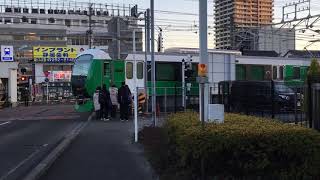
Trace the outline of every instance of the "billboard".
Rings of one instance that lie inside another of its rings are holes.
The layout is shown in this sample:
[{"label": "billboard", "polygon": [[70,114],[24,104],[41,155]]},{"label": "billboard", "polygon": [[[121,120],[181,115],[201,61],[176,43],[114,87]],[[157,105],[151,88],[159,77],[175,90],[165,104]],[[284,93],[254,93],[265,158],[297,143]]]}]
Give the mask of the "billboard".
[{"label": "billboard", "polygon": [[33,57],[35,62],[44,62],[51,63],[49,62],[58,63],[69,63],[74,62],[75,59],[77,55],[77,49],[72,47],[49,47],[39,46],[37,47],[33,47]]},{"label": "billboard", "polygon": [[6,62],[10,62],[14,61],[13,54],[13,46],[3,46],[5,45],[1,46],[1,61]]}]

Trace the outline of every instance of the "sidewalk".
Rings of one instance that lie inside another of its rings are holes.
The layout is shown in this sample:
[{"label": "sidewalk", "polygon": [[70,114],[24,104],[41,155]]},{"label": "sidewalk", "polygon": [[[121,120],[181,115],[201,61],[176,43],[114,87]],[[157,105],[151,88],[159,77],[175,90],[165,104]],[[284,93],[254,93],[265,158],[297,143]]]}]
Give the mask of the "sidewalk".
[{"label": "sidewalk", "polygon": [[86,180],[91,179],[98,180],[102,179],[111,180],[150,180],[154,179],[152,171],[147,161],[144,157],[142,147],[138,144],[133,143],[133,121],[126,122],[112,121],[106,122],[92,121],[80,134],[62,155],[56,161],[41,180],[70,180],[74,179],[79,180]]}]

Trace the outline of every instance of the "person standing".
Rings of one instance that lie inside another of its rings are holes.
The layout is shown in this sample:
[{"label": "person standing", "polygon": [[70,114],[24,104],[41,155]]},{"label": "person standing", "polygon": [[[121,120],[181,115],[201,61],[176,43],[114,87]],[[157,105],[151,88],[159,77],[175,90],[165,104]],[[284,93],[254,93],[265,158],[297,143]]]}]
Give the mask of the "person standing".
[{"label": "person standing", "polygon": [[118,101],[120,104],[120,120],[123,121],[125,120],[128,121],[129,107],[129,106],[131,102],[131,92],[129,88],[125,83],[126,82],[122,82],[122,85],[118,91]]},{"label": "person standing", "polygon": [[107,89],[105,84],[104,84],[101,92],[102,96],[103,100],[104,98],[103,103],[104,103],[102,107],[103,115],[102,120],[107,121],[109,121],[109,111],[112,105],[111,104],[110,93]]},{"label": "person standing", "polygon": [[29,92],[27,88],[24,88],[22,92],[22,96],[24,103],[24,104],[26,107],[30,104],[28,104],[29,98]]},{"label": "person standing", "polygon": [[118,94],[118,88],[113,84],[109,89],[111,102],[112,104],[111,113],[111,117],[115,118],[116,117],[116,113],[118,106],[119,102],[118,104],[118,98],[117,100]]},{"label": "person standing", "polygon": [[96,116],[96,119],[99,120],[101,119],[101,106],[99,101],[100,97],[101,92],[100,94],[100,92],[101,88],[99,87],[97,87],[95,93],[93,94],[93,98],[94,108]]}]

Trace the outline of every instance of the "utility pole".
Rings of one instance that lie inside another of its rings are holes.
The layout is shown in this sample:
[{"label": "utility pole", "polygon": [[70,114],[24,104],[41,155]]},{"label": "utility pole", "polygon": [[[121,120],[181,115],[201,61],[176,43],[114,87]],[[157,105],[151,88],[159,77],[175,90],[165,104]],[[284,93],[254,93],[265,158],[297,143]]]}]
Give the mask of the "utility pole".
[{"label": "utility pole", "polygon": [[87,31],[88,41],[89,49],[93,48],[92,47],[92,33],[93,35],[92,28],[92,14],[93,16],[92,12],[92,8],[93,4],[91,2],[89,5],[89,15],[88,13],[89,21],[89,30]]},{"label": "utility pole", "polygon": [[148,101],[149,97],[147,90],[148,74],[148,55],[150,52],[150,9],[147,9],[145,13],[144,12],[145,24],[145,59],[144,76],[144,81],[145,93],[147,96],[146,107],[146,111],[149,112],[149,105]]},{"label": "utility pole", "polygon": [[154,50],[155,46],[154,41],[154,27],[155,29],[154,20],[154,0],[151,0],[150,4],[151,6],[151,41],[151,60],[152,66],[151,70],[152,72],[152,104],[152,113],[153,125],[155,126],[157,125],[156,120],[156,79],[155,77],[156,71],[154,55],[155,51]]},{"label": "utility pole", "polygon": [[[199,37],[200,43],[199,41],[200,53],[200,65],[203,64],[201,65],[207,66],[208,62],[208,55],[207,36],[207,1],[200,0],[199,3]],[[205,95],[205,81],[201,81],[203,82],[200,82],[200,90],[201,88],[200,95],[200,118],[202,123],[204,123],[206,116],[207,115],[205,115],[207,111],[206,109],[207,105]],[[204,80],[206,79],[205,77]]]}]

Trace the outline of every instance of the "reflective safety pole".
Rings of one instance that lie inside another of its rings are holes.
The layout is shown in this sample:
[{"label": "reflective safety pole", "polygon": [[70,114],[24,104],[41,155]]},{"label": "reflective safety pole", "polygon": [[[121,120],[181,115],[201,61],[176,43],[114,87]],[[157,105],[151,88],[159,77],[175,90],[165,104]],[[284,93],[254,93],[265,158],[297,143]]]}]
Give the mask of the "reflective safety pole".
[{"label": "reflective safety pole", "polygon": [[133,43],[133,50],[134,68],[133,72],[134,82],[135,86],[134,84],[134,132],[135,142],[138,142],[138,99],[137,95],[138,91],[137,82],[137,64],[135,56],[136,50],[136,43],[135,39],[136,39],[135,29],[133,29],[133,35],[132,33]]},{"label": "reflective safety pole", "polygon": [[49,82],[47,82],[47,88],[46,86],[47,90],[47,105],[49,102]]}]

